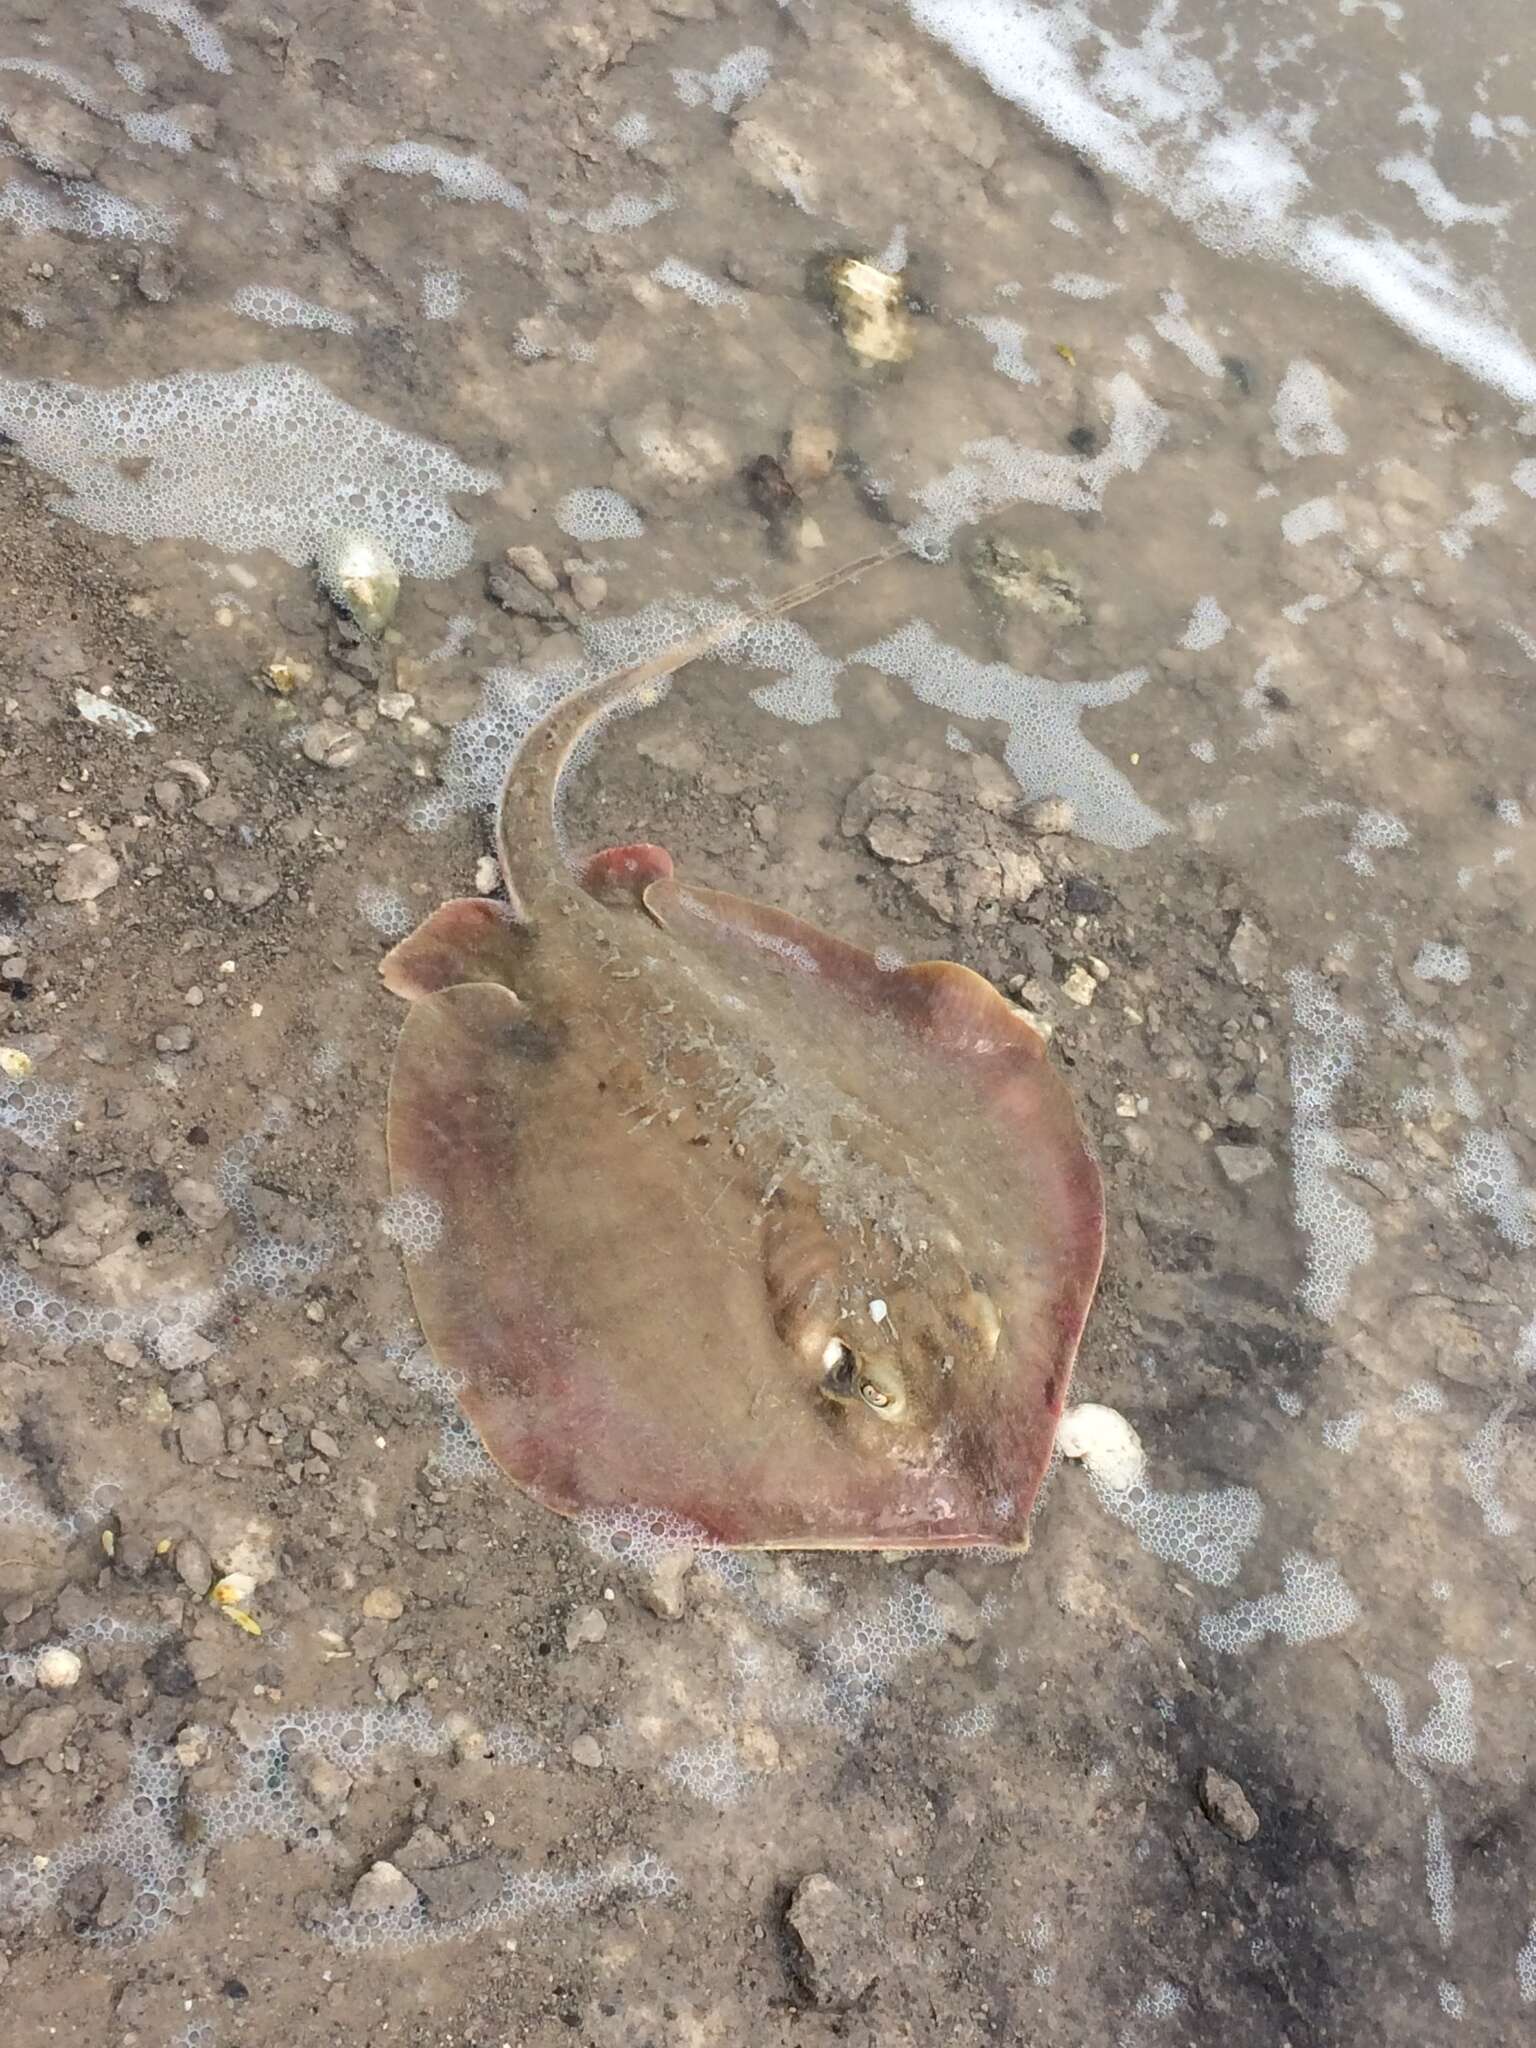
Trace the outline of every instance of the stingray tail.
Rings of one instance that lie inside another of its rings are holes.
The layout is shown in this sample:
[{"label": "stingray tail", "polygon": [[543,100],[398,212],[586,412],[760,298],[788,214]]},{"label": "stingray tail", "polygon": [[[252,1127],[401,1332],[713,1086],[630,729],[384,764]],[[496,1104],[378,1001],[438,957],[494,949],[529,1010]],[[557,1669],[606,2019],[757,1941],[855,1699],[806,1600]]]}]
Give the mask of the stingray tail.
[{"label": "stingray tail", "polygon": [[539,902],[552,890],[574,882],[557,826],[559,785],[577,747],[621,708],[641,709],[661,694],[656,685],[753,625],[789,613],[876,567],[911,552],[903,545],[894,545],[849,562],[789,591],[761,608],[734,613],[678,642],[661,654],[601,678],[551,710],[523,743],[509,768],[499,808],[497,834],[500,863],[514,913],[529,921],[537,915]]}]

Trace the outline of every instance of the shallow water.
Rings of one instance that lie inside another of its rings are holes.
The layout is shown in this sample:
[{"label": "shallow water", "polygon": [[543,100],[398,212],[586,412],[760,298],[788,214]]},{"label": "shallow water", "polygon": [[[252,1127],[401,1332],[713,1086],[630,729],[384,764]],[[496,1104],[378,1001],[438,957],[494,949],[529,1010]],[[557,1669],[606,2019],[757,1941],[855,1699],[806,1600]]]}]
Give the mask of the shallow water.
[{"label": "shallow water", "polygon": [[[751,890],[868,944],[963,957],[1050,1022],[1106,1165],[1112,1252],[1077,1386],[1132,1418],[1151,1460],[1137,1499],[1056,1477],[1026,1563],[961,1573],[985,1620],[957,1635],[873,1562],[717,1584],[674,1632],[627,1606],[601,1681],[572,1659],[502,1689],[557,1745],[593,1724],[623,1777],[608,1816],[679,1877],[680,1895],[592,1938],[542,1931],[593,2041],[744,2039],[792,1982],[749,1933],[819,1864],[879,1898],[881,1969],[857,2039],[1214,2039],[1507,2039],[1536,1996],[1525,1725],[1533,1666],[1522,1548],[1532,1509],[1536,1127],[1526,1051],[1533,991],[1530,502],[1536,487],[1529,34],[1504,0],[1462,9],[1451,49],[1404,6],[769,5],[359,7],[302,21],[258,9],[13,5],[0,41],[0,425],[23,459],[8,585],[27,632],[0,659],[22,813],[7,1043],[40,1030],[14,982],[58,977],[32,1095],[0,1098],[0,1165],[70,1186],[143,1172],[166,1114],[233,1147],[277,1092],[301,1104],[279,1185],[329,1219],[332,1334],[248,1283],[274,1264],[204,1240],[133,1287],[232,1287],[207,1369],[214,1390],[325,1380],[401,1324],[378,1138],[393,1021],[370,986],[373,940],[470,882],[499,768],[581,642],[489,602],[485,574],[512,544],[587,562],[608,588],[582,626],[601,664],[658,643],[698,601],[774,592],[902,534],[916,550],[606,733],[568,801],[572,840],[660,839],[700,877]],[[26,1288],[116,1306],[121,1273],[54,1271],[25,1237],[1,1365],[6,1449],[25,1493],[41,1416],[71,1485],[148,1460],[146,1541],[207,1516],[138,1380],[122,1395],[92,1335],[39,1374]],[[175,1987],[216,2017],[220,1943],[320,1958],[326,1930],[290,1904],[388,1853],[399,1814],[377,1786],[264,1890],[231,1844],[211,1855]],[[307,564],[338,521],[386,537],[407,579],[377,684],[332,667]],[[239,798],[238,857],[277,862],[287,891],[231,920],[211,841],[166,854],[150,786],[196,747]],[[515,1522],[533,1609],[560,1617],[597,1567],[532,1510],[468,1475],[440,1489],[462,1578]],[[1074,830],[1040,841],[1049,886],[1015,911],[976,880],[974,815],[999,761],[1026,798],[1066,797]],[[850,253],[903,273],[911,356],[860,361],[825,301],[826,260]],[[183,1084],[156,1080],[137,992],[232,957],[240,1000],[195,1011],[200,1050]],[[313,1633],[352,1589],[297,1561],[271,1576],[310,1586],[262,1680],[296,1710],[338,1701]],[[89,679],[158,724],[137,757],[79,722],[36,637],[105,620]],[[222,1506],[345,1557],[366,1540],[343,1505],[241,1479],[235,1451]],[[71,1986],[68,1926],[36,1917],[18,1934],[13,1981],[85,2038],[99,1993]],[[512,2013],[531,2042],[562,2023],[497,1973],[488,1918],[468,1940],[496,1995],[437,1977],[419,2029]],[[540,1786],[545,1846],[606,1898],[605,1828],[581,1769]],[[25,1858],[89,1831],[93,1815],[40,1760],[0,1817]],[[72,908],[50,900],[52,852],[84,818],[112,837],[134,886]],[[126,1033],[118,1128],[39,1117],[36,1085],[96,1089],[88,1043]],[[111,1745],[173,1738],[177,1717],[106,1689],[93,1713],[92,1796],[118,1795]],[[883,860],[844,806],[871,773],[934,835],[917,863]],[[420,1625],[414,1659],[486,1716],[495,1689],[451,1625]],[[1202,1818],[1190,1785],[1207,1763],[1245,1783],[1262,1826],[1243,1847]],[[296,742],[326,716],[367,741],[352,782],[307,763]],[[998,543],[1051,555],[1039,610],[987,580]],[[374,1992],[342,1971],[325,2038],[364,2038]],[[800,454],[796,496],[770,520],[743,470]],[[7,1589],[51,1613],[63,1564],[19,1552]],[[388,1526],[434,1440],[425,1409],[406,1418]],[[715,1889],[769,1833],[780,1847],[740,1895]],[[273,1981],[239,2036],[293,2024]],[[229,1670],[194,1716],[217,1722],[241,1681]],[[308,667],[289,697],[264,686],[280,661]]]}]

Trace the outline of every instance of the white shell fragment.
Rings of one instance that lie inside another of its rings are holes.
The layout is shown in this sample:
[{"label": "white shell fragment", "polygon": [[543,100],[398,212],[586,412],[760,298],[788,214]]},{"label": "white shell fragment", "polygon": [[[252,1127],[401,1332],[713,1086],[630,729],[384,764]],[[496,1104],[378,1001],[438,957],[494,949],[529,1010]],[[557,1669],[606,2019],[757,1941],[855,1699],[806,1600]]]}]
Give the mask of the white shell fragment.
[{"label": "white shell fragment", "polygon": [[42,1651],[37,1660],[36,1677],[38,1684],[48,1690],[66,1691],[77,1684],[82,1674],[82,1660],[74,1650],[62,1645],[56,1645]]},{"label": "white shell fragment", "polygon": [[1094,1482],[1112,1492],[1121,1492],[1141,1483],[1145,1474],[1146,1456],[1134,1427],[1117,1411],[1101,1404],[1085,1403],[1066,1411],[1057,1433],[1057,1446],[1064,1457],[1082,1461]]},{"label": "white shell fragment", "polygon": [[360,529],[337,529],[328,535],[319,552],[317,567],[322,585],[337,605],[345,609],[368,636],[377,638],[391,622],[398,600],[400,587],[399,571],[391,557],[371,535]]},{"label": "white shell fragment", "polygon": [[152,723],[126,707],[78,686],[74,693],[74,701],[79,715],[91,724],[115,727],[134,737],[153,734],[156,729]]}]

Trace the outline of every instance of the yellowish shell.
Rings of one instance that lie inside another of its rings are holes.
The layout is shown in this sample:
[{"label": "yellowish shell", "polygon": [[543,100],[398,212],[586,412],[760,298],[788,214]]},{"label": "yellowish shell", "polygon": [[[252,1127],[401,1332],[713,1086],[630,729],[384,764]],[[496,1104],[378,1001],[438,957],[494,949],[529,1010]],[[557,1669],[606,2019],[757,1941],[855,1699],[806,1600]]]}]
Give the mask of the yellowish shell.
[{"label": "yellowish shell", "polygon": [[379,637],[391,621],[398,603],[400,580],[397,567],[378,541],[362,529],[338,529],[327,536],[318,558],[319,579],[334,601],[347,611],[369,637]]},{"label": "yellowish shell", "polygon": [[888,273],[859,258],[845,257],[835,260],[826,271],[830,296],[845,340],[852,352],[869,362],[899,363],[911,356],[914,344],[912,322],[906,306],[902,275]]}]

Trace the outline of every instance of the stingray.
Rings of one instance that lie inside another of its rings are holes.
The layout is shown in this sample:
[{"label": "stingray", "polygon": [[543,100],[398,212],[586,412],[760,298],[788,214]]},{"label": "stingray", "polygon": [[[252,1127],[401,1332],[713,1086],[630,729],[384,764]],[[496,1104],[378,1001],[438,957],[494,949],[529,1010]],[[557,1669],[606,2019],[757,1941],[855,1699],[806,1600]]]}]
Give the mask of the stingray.
[{"label": "stingray", "polygon": [[589,686],[552,710],[522,745],[507,774],[496,830],[507,899],[445,903],[381,963],[386,987],[409,1002],[389,1087],[388,1148],[393,1194],[416,1220],[406,1268],[424,1338],[491,1456],[527,1494],[559,1513],[689,1529],[722,1547],[919,1548],[981,1543],[1023,1548],[1101,1264],[1102,1185],[1064,1082],[1026,1016],[966,967],[874,955],[767,904],[685,880],[663,848],[638,842],[570,861],[559,822],[562,778],[608,718],[656,701],[671,674],[760,620],[817,598],[891,553],[861,561]]}]

